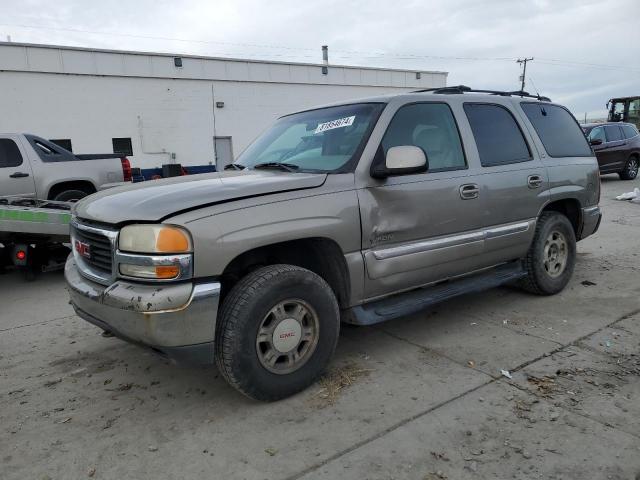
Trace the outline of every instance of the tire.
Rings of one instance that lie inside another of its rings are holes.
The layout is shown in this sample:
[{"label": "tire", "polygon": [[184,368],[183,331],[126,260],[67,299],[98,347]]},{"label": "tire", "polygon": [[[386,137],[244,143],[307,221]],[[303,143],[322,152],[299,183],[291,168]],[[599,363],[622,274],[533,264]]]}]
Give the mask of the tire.
[{"label": "tire", "polygon": [[66,190],[59,193],[53,198],[54,201],[67,202],[75,202],[90,194],[83,190],[73,189],[71,190]]},{"label": "tire", "polygon": [[333,291],[321,277],[310,271],[296,266],[280,264],[260,268],[242,278],[227,295],[220,310],[216,330],[215,353],[218,369],[230,385],[248,397],[262,401],[275,401],[292,395],[303,390],[316,381],[324,372],[335,350],[340,328],[339,307]]},{"label": "tire", "polygon": [[620,179],[625,180],[633,180],[637,177],[640,166],[640,162],[636,156],[631,156],[628,160],[623,171],[619,173]]},{"label": "tire", "polygon": [[[533,241],[523,262],[527,275],[521,282],[521,287],[530,292],[540,295],[553,295],[564,289],[571,277],[575,266],[576,250],[576,240],[573,226],[566,216],[556,212],[545,212],[538,219]],[[560,261],[564,255],[564,262]],[[554,258],[554,251],[557,255]]]}]

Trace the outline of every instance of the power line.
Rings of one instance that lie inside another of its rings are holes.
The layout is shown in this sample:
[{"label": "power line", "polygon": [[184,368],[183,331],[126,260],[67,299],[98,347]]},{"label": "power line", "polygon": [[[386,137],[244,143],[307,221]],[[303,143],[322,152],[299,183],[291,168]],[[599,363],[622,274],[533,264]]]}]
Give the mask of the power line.
[{"label": "power line", "polygon": [[[39,25],[35,25],[0,23],[0,26],[7,27],[31,29],[38,29],[119,37],[201,44],[219,45],[235,47],[243,47],[277,49],[293,52],[306,52],[306,54],[294,53],[297,57],[308,58],[317,58],[315,54],[307,53],[317,51],[317,48],[267,44],[230,42],[172,37],[109,32],[72,28]],[[431,60],[454,61],[484,61],[511,62],[520,60],[513,57],[487,57],[431,55],[408,53],[335,49],[331,51],[344,54],[336,55],[335,58],[360,58],[364,59],[391,58],[398,60]],[[543,58],[539,58],[536,63],[553,66],[567,66],[604,69],[625,70],[636,72],[640,71],[636,68],[622,65],[611,65]],[[266,54],[274,57],[285,57],[287,54],[270,53]],[[226,52],[218,55],[234,55]]]},{"label": "power line", "polygon": [[171,37],[155,36],[121,33],[96,31],[90,30],[39,25],[32,25],[10,24],[0,23],[0,26],[9,27],[33,29],[40,29],[71,32],[76,33],[83,33],[100,35],[124,37],[155,40],[173,41],[189,43],[214,44],[231,46],[252,47],[269,48],[291,50],[298,50],[315,51],[316,49],[278,45],[224,42],[207,40],[187,39]]}]

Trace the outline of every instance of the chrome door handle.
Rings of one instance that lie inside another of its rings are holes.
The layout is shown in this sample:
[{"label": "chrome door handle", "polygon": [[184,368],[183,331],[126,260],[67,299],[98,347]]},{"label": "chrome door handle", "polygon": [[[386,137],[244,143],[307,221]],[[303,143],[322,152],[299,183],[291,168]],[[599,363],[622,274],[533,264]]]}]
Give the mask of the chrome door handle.
[{"label": "chrome door handle", "polygon": [[541,176],[537,175],[529,175],[527,179],[528,187],[532,189],[538,188],[542,186],[543,182],[543,180]]},{"label": "chrome door handle", "polygon": [[467,184],[460,186],[459,190],[460,196],[463,200],[472,199],[478,198],[479,194],[479,188],[477,184]]}]

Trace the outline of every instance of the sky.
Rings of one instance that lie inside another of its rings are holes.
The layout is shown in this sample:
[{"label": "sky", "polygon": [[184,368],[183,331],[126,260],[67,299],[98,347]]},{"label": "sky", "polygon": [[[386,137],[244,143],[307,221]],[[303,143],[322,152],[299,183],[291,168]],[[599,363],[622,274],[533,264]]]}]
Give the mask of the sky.
[{"label": "sky", "polygon": [[515,61],[519,58],[535,58],[527,64],[526,91],[541,93],[569,107],[579,119],[605,117],[607,99],[618,96],[640,95],[640,0],[449,0],[445,1],[357,0],[187,0],[103,0],[96,2],[81,0],[0,0],[0,40],[49,44],[315,63],[321,62],[321,45],[329,45],[329,63],[423,70],[448,71],[448,85],[464,84],[479,89],[517,90],[522,67]]}]

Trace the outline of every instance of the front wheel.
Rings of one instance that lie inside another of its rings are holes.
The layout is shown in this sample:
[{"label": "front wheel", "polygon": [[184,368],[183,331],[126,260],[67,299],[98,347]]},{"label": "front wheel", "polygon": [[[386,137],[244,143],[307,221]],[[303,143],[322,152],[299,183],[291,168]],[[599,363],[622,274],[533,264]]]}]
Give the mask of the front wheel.
[{"label": "front wheel", "polygon": [[636,178],[640,165],[638,158],[632,155],[628,160],[623,171],[618,174],[622,180],[632,180]]},{"label": "front wheel", "polygon": [[247,275],[234,286],[225,299],[219,314],[216,336],[216,362],[221,373],[232,386],[248,397],[264,401],[273,401],[287,397],[304,389],[318,379],[327,366],[337,344],[340,322],[338,303],[332,290],[323,279],[311,271],[296,266],[280,264],[261,268]]},{"label": "front wheel", "polygon": [[566,216],[556,212],[545,212],[538,219],[533,241],[524,260],[524,266],[528,275],[522,281],[523,288],[533,293],[541,295],[550,295],[560,292],[568,283],[574,270],[576,254],[576,239],[572,225]]}]

